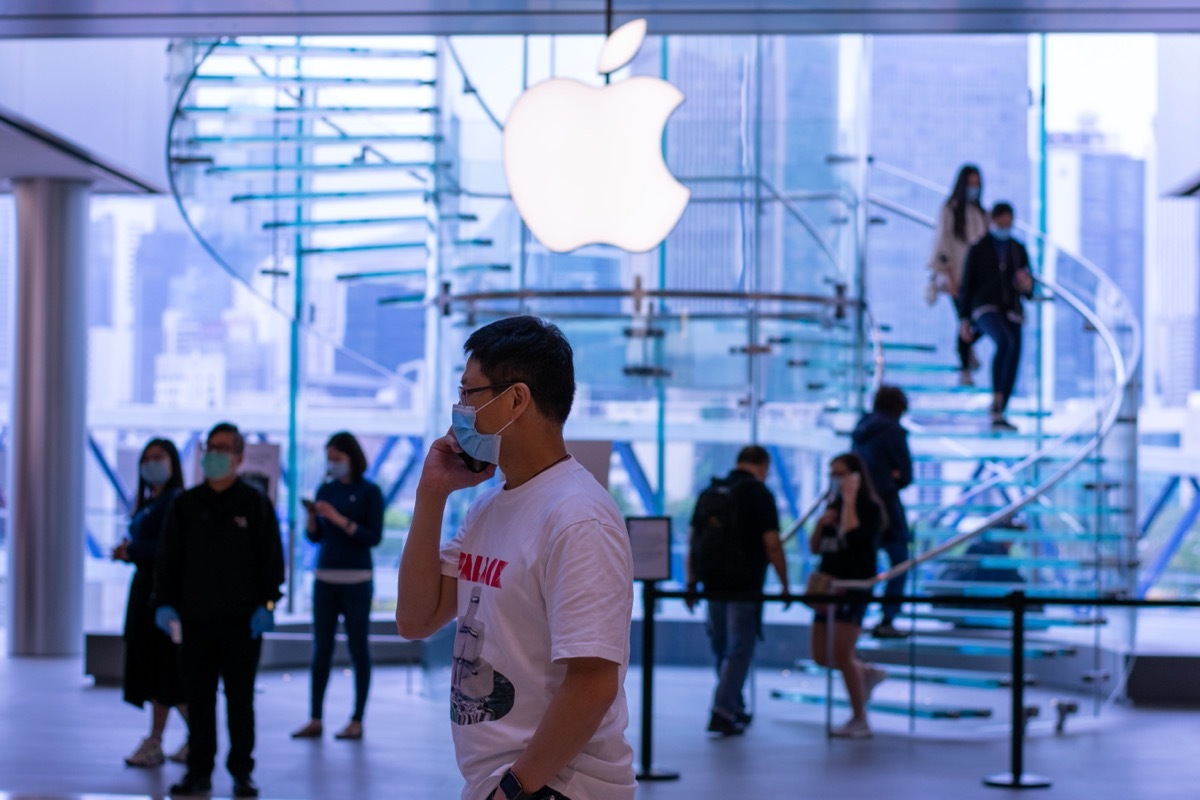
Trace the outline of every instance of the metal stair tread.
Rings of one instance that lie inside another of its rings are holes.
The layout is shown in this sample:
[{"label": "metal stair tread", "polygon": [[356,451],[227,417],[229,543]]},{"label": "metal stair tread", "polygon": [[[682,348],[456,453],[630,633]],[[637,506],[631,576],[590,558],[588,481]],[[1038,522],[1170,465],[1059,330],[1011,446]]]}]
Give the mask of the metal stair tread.
[{"label": "metal stair tread", "polygon": [[[957,705],[944,705],[929,703],[919,703],[912,707],[907,703],[871,699],[867,707],[870,711],[931,719],[949,719],[988,718],[992,716],[992,709],[984,707],[969,707]],[[825,705],[827,699],[825,693],[808,692],[797,690],[773,689],[770,694],[773,699],[819,705]],[[831,699],[835,707],[846,707],[850,704],[845,698],[835,696]]]},{"label": "metal stair tread", "polygon": [[[976,688],[1005,688],[1011,686],[1011,673],[1006,672],[921,666],[911,667],[907,665],[872,662],[871,666],[884,671],[890,680],[905,682],[911,681],[915,682]],[[810,659],[797,659],[796,668],[810,675],[823,675],[826,669]],[[1032,686],[1037,684],[1036,676],[1028,672],[1025,676],[1025,685]]]},{"label": "metal stair tread", "polygon": [[[933,608],[906,612],[904,617],[925,620],[957,622],[973,626],[977,621],[980,627],[1008,629],[1011,625],[1012,614],[1005,610]],[[1034,612],[1025,612],[1025,623],[1027,627],[1045,630],[1055,626],[1068,627],[1087,627],[1107,625],[1108,619],[1102,616],[1070,616],[1056,615]]]},{"label": "metal stair tread", "polygon": [[356,106],[256,106],[184,105],[179,110],[186,115],[214,115],[238,117],[313,116],[317,115],[330,116],[355,116],[365,114],[377,116],[395,116],[419,114],[434,114],[439,111],[439,107],[426,105]]},{"label": "metal stair tread", "polygon": [[[857,646],[860,650],[883,651],[894,651],[901,648],[915,647],[918,651],[931,652],[941,651],[967,655],[1011,657],[1011,642],[1006,639],[997,639],[941,636],[919,632],[904,639],[869,639],[860,641]],[[1032,642],[1027,640],[1023,649],[1026,658],[1040,659],[1074,655],[1077,651],[1073,646],[1047,642]]]}]

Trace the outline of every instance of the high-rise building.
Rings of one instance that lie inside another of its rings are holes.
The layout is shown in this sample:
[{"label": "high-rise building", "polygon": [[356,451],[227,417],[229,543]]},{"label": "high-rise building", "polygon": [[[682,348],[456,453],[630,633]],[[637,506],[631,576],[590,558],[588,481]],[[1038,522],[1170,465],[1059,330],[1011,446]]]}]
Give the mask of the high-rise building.
[{"label": "high-rise building", "polygon": [[1172,407],[1186,405],[1188,394],[1200,386],[1200,348],[1196,347],[1200,331],[1200,205],[1191,199],[1174,197],[1167,194],[1200,171],[1200,85],[1186,76],[1200,75],[1200,55],[1191,36],[1158,36],[1158,100],[1155,127],[1156,148],[1150,195],[1155,198],[1149,209],[1153,219],[1147,250],[1146,299],[1145,383],[1149,397],[1160,404]]},{"label": "high-rise building", "polygon": [[[1049,134],[1047,140],[1049,216],[1048,225],[1050,236],[1059,245],[1087,259],[1110,278],[1127,300],[1139,324],[1144,327],[1143,301],[1145,233],[1145,162],[1112,150],[1106,137],[1085,122],[1081,132]],[[1098,352],[1095,336],[1078,315],[1056,308],[1053,369],[1055,397],[1073,397],[1093,386],[1098,367],[1107,361]],[[1068,271],[1064,277],[1069,281],[1079,279],[1077,271]],[[1104,310],[1104,297],[1096,303]]]}]

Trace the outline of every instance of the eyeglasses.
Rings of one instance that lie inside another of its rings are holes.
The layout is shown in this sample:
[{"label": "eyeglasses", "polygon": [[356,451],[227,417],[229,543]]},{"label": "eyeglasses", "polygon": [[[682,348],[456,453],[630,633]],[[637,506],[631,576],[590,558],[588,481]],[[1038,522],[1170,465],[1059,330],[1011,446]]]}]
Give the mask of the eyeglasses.
[{"label": "eyeglasses", "polygon": [[468,397],[475,393],[487,390],[497,390],[506,389],[516,384],[511,382],[483,386],[479,387],[467,388],[459,385],[458,389],[459,403],[466,404]]},{"label": "eyeglasses", "polygon": [[200,452],[212,452],[228,454],[235,454],[234,446],[222,443],[203,445]]}]

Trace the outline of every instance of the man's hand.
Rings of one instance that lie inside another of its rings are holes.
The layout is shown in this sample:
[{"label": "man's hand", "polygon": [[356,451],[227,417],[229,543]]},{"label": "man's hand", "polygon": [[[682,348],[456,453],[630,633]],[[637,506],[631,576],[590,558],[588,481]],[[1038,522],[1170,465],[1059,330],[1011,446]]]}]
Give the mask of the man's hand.
[{"label": "man's hand", "polygon": [[264,606],[260,606],[254,610],[250,620],[250,628],[251,638],[255,639],[259,639],[263,634],[274,630],[275,625],[273,613]]},{"label": "man's hand", "polygon": [[170,637],[172,630],[171,623],[173,622],[177,624],[181,621],[177,611],[172,606],[161,606],[155,610],[155,625]]},{"label": "man's hand", "polygon": [[960,320],[959,337],[962,341],[970,343],[974,339],[972,326],[969,320]]},{"label": "man's hand", "polygon": [[1014,285],[1022,294],[1027,294],[1033,290],[1034,282],[1031,273],[1026,269],[1021,268],[1014,273]]},{"label": "man's hand", "polygon": [[420,485],[446,496],[455,491],[479,485],[495,475],[496,465],[490,465],[484,470],[478,473],[472,472],[463,462],[459,454],[463,452],[452,433],[449,432],[432,443],[426,457],[420,479]]},{"label": "man's hand", "polygon": [[113,550],[111,556],[112,560],[117,561],[129,562],[130,560],[128,553],[129,540],[126,538],[121,541]]}]

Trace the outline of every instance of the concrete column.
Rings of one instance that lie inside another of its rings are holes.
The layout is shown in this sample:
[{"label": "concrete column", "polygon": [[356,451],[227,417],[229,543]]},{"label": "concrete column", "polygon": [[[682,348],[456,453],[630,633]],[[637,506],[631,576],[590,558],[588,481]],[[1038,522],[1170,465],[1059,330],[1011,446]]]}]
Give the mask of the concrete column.
[{"label": "concrete column", "polygon": [[86,363],[85,254],[88,226],[89,184],[77,181],[37,178],[13,180],[16,199],[18,253],[14,389],[12,423],[12,507],[9,549],[8,653],[15,656],[58,656],[79,654],[82,648],[84,527],[83,511],[87,374]]}]

